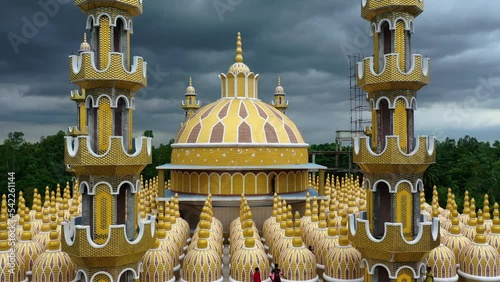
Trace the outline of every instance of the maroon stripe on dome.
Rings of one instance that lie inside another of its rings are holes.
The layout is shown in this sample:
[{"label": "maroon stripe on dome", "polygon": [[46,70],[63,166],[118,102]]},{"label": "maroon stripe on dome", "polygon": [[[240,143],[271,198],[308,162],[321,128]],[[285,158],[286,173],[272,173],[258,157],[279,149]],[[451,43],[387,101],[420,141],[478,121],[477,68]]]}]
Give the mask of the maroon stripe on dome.
[{"label": "maroon stripe on dome", "polygon": [[201,124],[199,123],[195,126],[194,126],[190,133],[190,134],[186,143],[196,143],[199,135],[199,133],[201,129]]},{"label": "maroon stripe on dome", "polygon": [[200,118],[201,119],[203,119],[207,117],[211,112],[216,105],[217,104],[215,104],[211,106],[204,111]]},{"label": "maroon stripe on dome", "polygon": [[270,143],[279,143],[278,137],[276,131],[276,130],[270,123],[266,122],[265,126],[264,124],[264,129],[266,137],[267,142]]},{"label": "maroon stripe on dome", "polygon": [[298,143],[298,141],[293,131],[290,127],[289,125],[285,124],[284,124],[286,132],[287,132],[289,138],[291,143]]},{"label": "maroon stripe on dome", "polygon": [[225,103],[227,104],[223,106],[219,112],[218,117],[221,119],[227,116],[228,110],[230,103]]},{"label": "maroon stripe on dome", "polygon": [[220,122],[218,122],[213,128],[211,134],[210,141],[208,142],[213,143],[221,143],[223,142],[224,132],[224,125]]},{"label": "maroon stripe on dome", "polygon": [[238,142],[241,143],[250,143],[252,142],[252,138],[251,127],[245,122],[244,122],[239,126],[238,131]]},{"label": "maroon stripe on dome", "polygon": [[242,101],[240,105],[239,116],[244,119],[248,116],[248,113],[245,105]]},{"label": "maroon stripe on dome", "polygon": [[283,118],[281,112],[280,112],[271,106],[269,108],[274,114],[278,119],[283,120]]},{"label": "maroon stripe on dome", "polygon": [[268,116],[265,112],[259,105],[255,104],[254,104],[257,109],[259,114],[263,119],[267,119],[268,117]]}]

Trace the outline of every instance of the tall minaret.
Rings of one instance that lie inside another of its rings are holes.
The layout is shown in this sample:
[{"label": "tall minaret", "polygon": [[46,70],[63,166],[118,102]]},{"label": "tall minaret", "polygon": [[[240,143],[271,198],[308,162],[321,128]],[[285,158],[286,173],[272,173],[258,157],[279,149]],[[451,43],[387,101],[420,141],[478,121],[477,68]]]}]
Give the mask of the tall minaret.
[{"label": "tall minaret", "polygon": [[274,97],[275,97],[273,102],[272,100],[270,104],[280,111],[284,113],[286,113],[286,111],[288,107],[288,100],[285,100],[285,94],[284,89],[281,85],[281,80],[279,76],[278,78],[278,84],[275,90]]},{"label": "tall minaret", "polygon": [[189,85],[186,89],[186,93],[185,95],[186,97],[184,101],[182,101],[182,107],[185,111],[185,118],[187,119],[194,115],[200,108],[200,101],[197,101],[196,97],[197,97],[196,91],[192,83],[192,79],[190,76],[189,81]]},{"label": "tall minaret", "polygon": [[133,111],[135,107],[135,92],[147,85],[146,70],[147,65],[140,56],[131,58],[130,40],[134,17],[142,14],[142,1],[108,0],[77,0],[76,4],[86,15],[86,28],[91,37],[88,43],[85,36],[78,55],[69,56],[70,81],[78,86],[78,90],[71,91],[71,97],[77,104],[77,115],[78,125],[70,128],[69,135],[66,139],[65,161],[67,168],[80,183],[78,188],[82,195],[82,216],[74,218],[64,225],[62,248],[78,266],[77,281],[134,281],[138,280],[141,257],[154,245],[154,216],[139,221],[136,213],[137,207],[136,194],[140,189],[140,174],[144,167],[151,162],[151,139],[145,137],[133,138]]},{"label": "tall minaret", "polygon": [[391,1],[371,0],[363,0],[361,12],[363,18],[371,22],[371,28],[374,41],[374,56],[364,59],[357,67],[357,85],[368,93],[368,99],[372,113],[372,137],[359,137],[354,140],[354,160],[364,172],[364,181],[367,192],[367,212],[362,213],[359,219],[355,219],[354,215],[350,215],[351,233],[350,238],[365,260],[365,281],[421,281],[426,265],[424,258],[428,252],[439,245],[439,219],[427,223],[420,217],[419,192],[423,190],[423,174],[429,165],[435,162],[434,138],[422,136],[414,139],[414,114],[417,91],[429,83],[429,60],[411,52],[411,36],[415,19],[423,10],[423,0],[395,0]]}]

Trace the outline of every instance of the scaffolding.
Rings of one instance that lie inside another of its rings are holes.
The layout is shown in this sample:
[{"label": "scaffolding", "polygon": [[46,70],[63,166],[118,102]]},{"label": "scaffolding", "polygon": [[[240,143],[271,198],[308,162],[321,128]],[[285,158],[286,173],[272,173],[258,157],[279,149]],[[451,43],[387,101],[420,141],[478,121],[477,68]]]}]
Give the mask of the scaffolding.
[{"label": "scaffolding", "polygon": [[369,107],[367,101],[367,97],[365,92],[357,86],[357,63],[363,61],[363,56],[359,55],[348,55],[349,65],[349,82],[350,104],[350,118],[351,132],[353,137],[364,134],[365,128],[371,124],[371,120],[364,117],[369,113]]}]

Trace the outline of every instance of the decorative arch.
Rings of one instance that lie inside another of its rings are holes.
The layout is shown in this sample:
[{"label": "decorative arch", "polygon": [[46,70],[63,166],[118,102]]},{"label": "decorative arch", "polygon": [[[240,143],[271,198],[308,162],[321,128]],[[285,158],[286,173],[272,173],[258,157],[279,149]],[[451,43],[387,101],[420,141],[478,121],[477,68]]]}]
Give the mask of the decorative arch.
[{"label": "decorative arch", "polygon": [[381,20],[380,20],[377,25],[377,29],[376,32],[379,33],[381,32],[382,25],[385,23],[387,23],[389,25],[389,29],[391,30],[395,30],[395,24],[394,26],[390,19],[385,18]]},{"label": "decorative arch", "polygon": [[91,96],[87,96],[85,100],[85,105],[86,109],[88,109],[92,107],[94,107],[95,103],[94,98]]},{"label": "decorative arch", "polygon": [[[130,278],[135,280],[140,278],[139,276],[139,272],[132,268],[127,268],[123,270],[122,271],[118,276],[118,281],[121,282],[128,282]],[[142,269],[142,261],[141,264],[138,269]],[[122,276],[122,275],[126,275],[127,276]],[[124,278],[126,279],[121,279]]]},{"label": "decorative arch", "polygon": [[121,19],[123,23],[124,30],[129,30],[129,22],[131,22],[124,17],[125,16],[120,15],[116,15],[114,19],[110,24],[110,26],[115,27],[117,27],[116,26],[118,19]]},{"label": "decorative arch", "polygon": [[389,109],[394,109],[394,108],[389,98],[385,96],[380,96],[382,97],[379,97],[375,103],[375,110],[380,110],[380,104],[382,100],[386,100],[388,104]]},{"label": "decorative arch", "polygon": [[392,107],[395,108],[395,104],[396,105],[398,100],[401,99],[405,102],[405,108],[408,109],[411,107],[410,104],[410,103],[406,97],[399,95],[401,96],[397,96],[394,100]]},{"label": "decorative arch", "polygon": [[89,15],[86,20],[86,29],[89,29],[89,31],[92,27],[93,26],[99,25],[94,16],[95,15]]},{"label": "decorative arch", "polygon": [[106,17],[107,17],[109,22],[110,22],[111,25],[112,21],[112,16],[111,18],[110,14],[106,13],[102,13],[100,14],[99,14],[95,20],[95,22],[94,26],[100,26],[100,21],[101,17],[105,16]]}]

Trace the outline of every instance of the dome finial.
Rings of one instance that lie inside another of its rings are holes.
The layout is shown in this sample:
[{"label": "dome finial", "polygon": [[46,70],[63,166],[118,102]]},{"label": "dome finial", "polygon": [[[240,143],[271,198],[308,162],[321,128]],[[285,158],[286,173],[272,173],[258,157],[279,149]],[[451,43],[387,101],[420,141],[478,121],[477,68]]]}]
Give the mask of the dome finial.
[{"label": "dome finial", "polygon": [[189,86],[192,86],[192,77],[189,77]]},{"label": "dome finial", "polygon": [[242,63],[243,61],[243,54],[242,47],[241,34],[242,33],[238,32],[237,37],[237,42],[236,46],[237,46],[236,50],[236,54],[235,61],[237,63]]},{"label": "dome finial", "polygon": [[87,41],[86,33],[84,33],[84,39],[80,46],[80,52],[89,52],[91,48],[89,43]]},{"label": "dome finial", "polygon": [[280,77],[278,77],[278,86],[281,86]]}]

